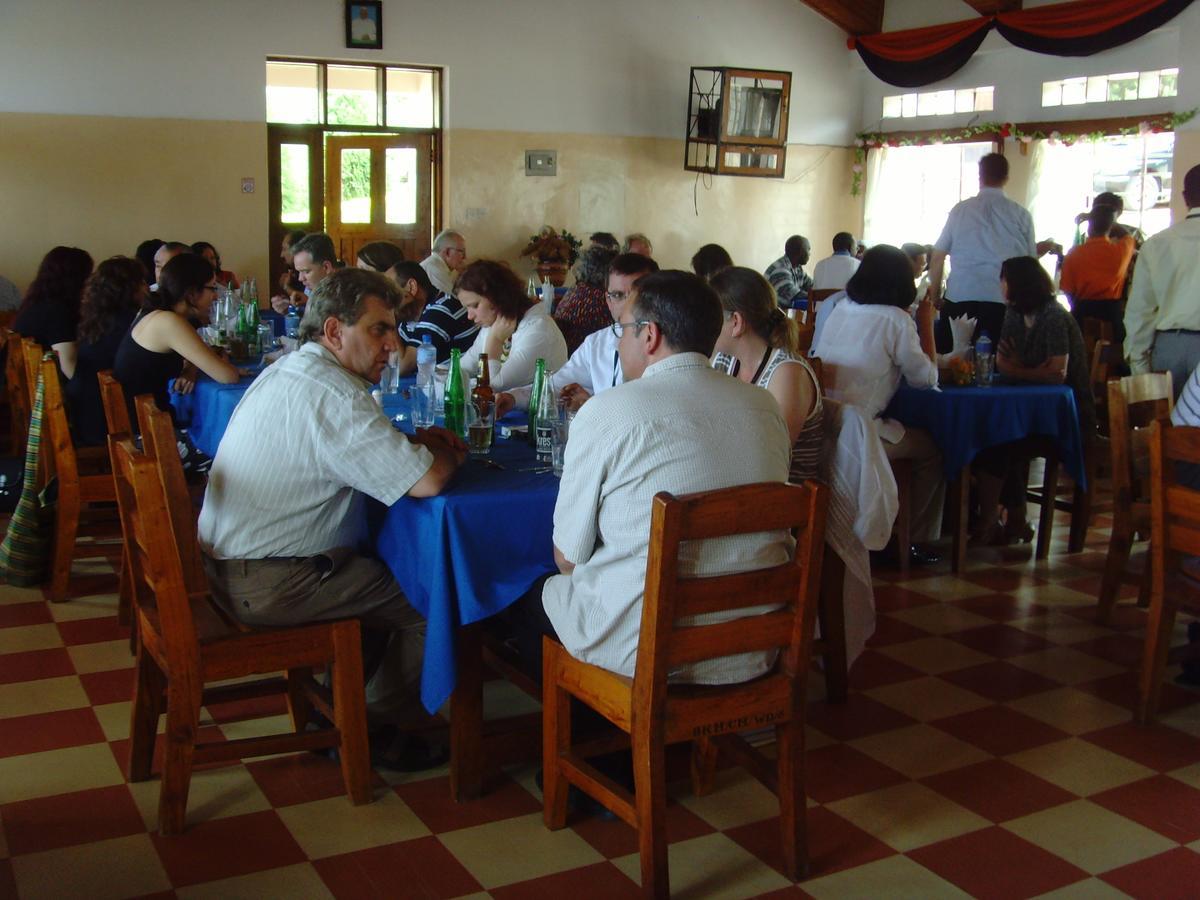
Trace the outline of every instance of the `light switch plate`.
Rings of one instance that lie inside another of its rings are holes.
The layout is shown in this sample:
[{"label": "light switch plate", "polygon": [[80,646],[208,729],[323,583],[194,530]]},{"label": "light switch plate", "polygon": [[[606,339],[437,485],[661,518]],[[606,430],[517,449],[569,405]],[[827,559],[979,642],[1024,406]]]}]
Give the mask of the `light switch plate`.
[{"label": "light switch plate", "polygon": [[241,179],[241,192],[244,194],[251,194],[255,192],[255,179],[251,177]]},{"label": "light switch plate", "polygon": [[555,176],[557,167],[557,150],[527,150],[525,154],[525,175],[530,176]]}]

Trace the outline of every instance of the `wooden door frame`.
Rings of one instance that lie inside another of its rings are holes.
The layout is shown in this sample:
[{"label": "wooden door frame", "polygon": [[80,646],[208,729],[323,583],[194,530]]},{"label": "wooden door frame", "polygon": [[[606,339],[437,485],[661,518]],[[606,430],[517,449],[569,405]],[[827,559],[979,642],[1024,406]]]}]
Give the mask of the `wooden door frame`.
[{"label": "wooden door frame", "polygon": [[[283,271],[283,263],[279,256],[279,251],[284,235],[289,231],[306,224],[305,231],[324,230],[324,127],[317,125],[292,125],[268,124],[268,190],[269,212],[268,235],[268,257],[271,276],[269,292],[262,292],[268,298],[277,292],[278,280]],[[282,205],[281,186],[281,167],[279,147],[284,144],[306,144],[309,148],[309,200],[310,220],[306,223],[282,223],[280,219]]]}]

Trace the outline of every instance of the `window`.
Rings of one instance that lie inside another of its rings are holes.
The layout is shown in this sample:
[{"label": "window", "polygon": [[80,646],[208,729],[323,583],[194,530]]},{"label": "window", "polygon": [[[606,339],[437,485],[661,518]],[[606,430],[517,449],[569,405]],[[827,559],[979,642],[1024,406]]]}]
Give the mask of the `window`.
[{"label": "window", "polygon": [[1046,107],[1173,97],[1177,95],[1178,83],[1178,67],[1144,72],[1130,72],[1084,77],[1076,77],[1042,83],[1042,106]]},{"label": "window", "polygon": [[892,95],[883,97],[882,118],[910,118],[920,116],[942,116],[962,113],[992,111],[994,107],[994,86],[985,86],[976,88]]},{"label": "window", "polygon": [[440,70],[431,69],[281,60],[267,60],[266,65],[266,109],[268,122],[278,124],[346,126],[353,128],[432,129],[440,128]]}]

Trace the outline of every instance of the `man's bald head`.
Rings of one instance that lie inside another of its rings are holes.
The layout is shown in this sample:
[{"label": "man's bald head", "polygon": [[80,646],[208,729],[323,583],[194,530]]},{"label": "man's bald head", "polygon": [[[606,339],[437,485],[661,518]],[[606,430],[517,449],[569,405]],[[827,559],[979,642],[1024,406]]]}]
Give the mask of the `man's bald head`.
[{"label": "man's bald head", "polygon": [[1200,165],[1192,167],[1186,174],[1184,178],[1183,195],[1186,205],[1190,208],[1196,208],[1200,207]]}]

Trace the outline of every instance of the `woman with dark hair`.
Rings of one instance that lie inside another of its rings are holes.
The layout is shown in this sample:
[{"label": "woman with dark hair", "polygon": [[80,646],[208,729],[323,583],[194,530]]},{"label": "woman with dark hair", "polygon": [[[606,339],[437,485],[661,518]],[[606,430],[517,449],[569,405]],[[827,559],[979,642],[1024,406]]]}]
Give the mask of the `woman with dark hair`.
[{"label": "woman with dark hair", "polygon": [[136,249],[134,256],[142,264],[145,274],[145,280],[148,287],[154,283],[155,261],[155,254],[166,242],[160,238],[155,237],[141,242]]},{"label": "woman with dark hair", "polygon": [[720,270],[733,265],[733,261],[729,253],[721,245],[711,243],[702,246],[694,255],[691,260],[692,269],[697,275],[707,280]]},{"label": "woman with dark hair", "polygon": [[[892,400],[902,376],[912,388],[935,388],[938,378],[933,331],[933,306],[925,300],[918,304],[916,320],[907,312],[917,296],[911,262],[902,250],[882,243],[867,250],[861,264],[846,284],[846,296],[833,308],[811,353],[822,360],[825,398],[857,406],[867,418],[877,418]],[[879,419],[876,426],[888,458],[912,460],[912,514],[914,539],[925,543],[939,538],[945,483],[941,469],[941,455],[928,433],[889,419]],[[935,561],[937,556],[914,549],[913,560],[919,562]]]},{"label": "woman with dark hair", "polygon": [[520,280],[506,263],[478,259],[463,270],[456,283],[457,295],[471,321],[482,327],[473,344],[462,356],[461,362],[464,378],[476,375],[481,354],[487,353],[491,385],[496,392],[532,383],[537,358],[545,359],[548,372],[558,369],[568,360],[567,346],[560,330],[541,305],[528,297]]},{"label": "woman with dark hair", "polygon": [[798,326],[778,306],[776,296],[768,281],[756,271],[742,267],[728,267],[715,274],[709,281],[723,305],[725,320],[716,344],[713,366],[745,382],[762,387],[774,396],[787,424],[792,445],[789,481],[796,483],[817,478],[822,444],[822,408],[820,388],[815,375],[798,350]]},{"label": "woman with dark hair", "polygon": [[101,262],[85,285],[80,313],[77,361],[74,374],[64,388],[76,444],[82,446],[96,446],[106,443],[107,429],[96,373],[112,368],[119,345],[132,324],[149,291],[144,276],[144,268],[139,260],[118,255]]},{"label": "woman with dark hair", "polygon": [[575,271],[576,283],[564,296],[552,315],[567,342],[568,354],[573,353],[588,335],[610,325],[612,321],[606,300],[609,265],[617,254],[612,250],[594,243],[582,255]]},{"label": "woman with dark hair", "polygon": [[374,241],[364,245],[357,251],[356,260],[356,266],[361,269],[369,270],[384,274],[395,265],[405,259],[402,249],[393,243],[386,241]]},{"label": "woman with dark hair", "polygon": [[93,268],[93,259],[86,251],[74,247],[58,246],[49,251],[41,262],[34,280],[30,285],[12,326],[13,331],[35,340],[44,348],[56,352],[61,371],[69,379],[74,372],[76,363],[76,343],[82,291],[85,283]]},{"label": "woman with dark hair", "polygon": [[[1000,286],[1007,305],[995,363],[1000,374],[1013,381],[1069,385],[1074,393],[1085,449],[1095,435],[1096,417],[1082,335],[1072,315],[1057,302],[1052,280],[1034,257],[1012,257],[1001,263]],[[1033,539],[1033,530],[1026,518],[1026,490],[1031,452],[1024,440],[988,449],[977,455],[972,467],[977,474],[980,513],[970,539],[976,544],[1002,544]],[[1007,518],[1001,523],[1000,504],[1007,509]]]},{"label": "woman with dark hair", "polygon": [[201,256],[208,261],[216,272],[217,282],[233,290],[240,288],[240,282],[235,274],[222,268],[221,258],[215,247],[210,243],[203,241],[197,241],[191,245],[192,252]]},{"label": "woman with dark hair", "polygon": [[128,403],[141,394],[152,394],[159,409],[172,413],[168,385],[171,379],[179,379],[174,388],[180,393],[190,391],[197,368],[220,383],[235,383],[239,377],[238,370],[206,345],[197,334],[196,327],[208,323],[211,305],[219,288],[213,267],[201,256],[185,252],[169,260],[162,270],[158,290],[147,295],[141,311],[119,344],[113,363],[113,375],[121,383]]}]

